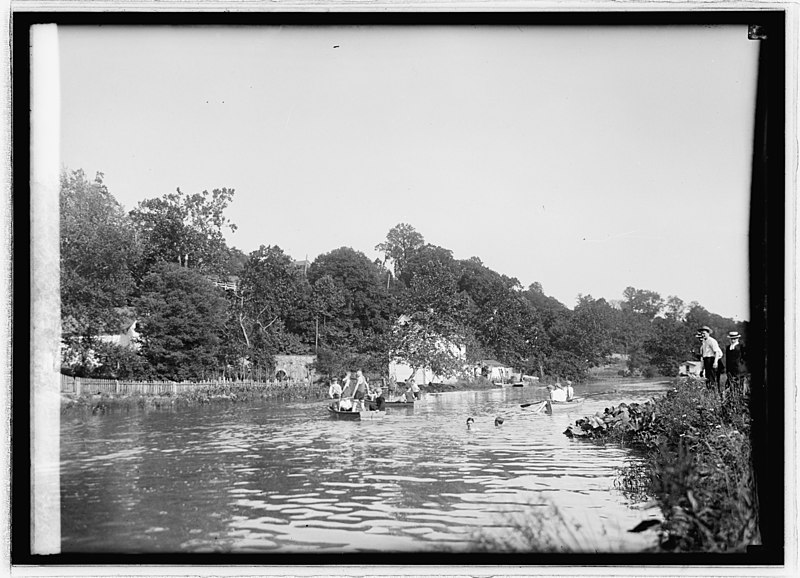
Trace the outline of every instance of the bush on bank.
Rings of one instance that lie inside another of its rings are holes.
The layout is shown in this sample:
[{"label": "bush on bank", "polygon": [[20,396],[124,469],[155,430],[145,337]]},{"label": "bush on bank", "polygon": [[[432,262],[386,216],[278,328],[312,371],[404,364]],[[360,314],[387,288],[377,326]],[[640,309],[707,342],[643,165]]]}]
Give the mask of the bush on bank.
[{"label": "bush on bank", "polygon": [[750,417],[747,401],[737,390],[726,389],[721,397],[715,390],[706,388],[703,379],[681,378],[674,389],[661,398],[624,408],[625,419],[608,418],[608,414],[591,416],[577,422],[566,431],[567,435],[586,433],[583,437],[613,441],[644,450],[644,461],[623,471],[623,484],[629,489],[637,485],[640,492],[657,498],[664,518],[661,528],[661,548],[678,551],[737,552],[759,542],[758,513],[751,458]]}]

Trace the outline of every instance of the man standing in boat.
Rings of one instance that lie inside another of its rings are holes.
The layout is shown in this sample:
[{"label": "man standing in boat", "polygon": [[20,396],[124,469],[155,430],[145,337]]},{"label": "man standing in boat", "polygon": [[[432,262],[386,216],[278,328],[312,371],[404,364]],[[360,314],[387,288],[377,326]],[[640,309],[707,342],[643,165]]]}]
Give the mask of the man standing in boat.
[{"label": "man standing in boat", "polygon": [[368,388],[366,379],[363,374],[362,370],[358,370],[356,374],[357,380],[354,393],[353,394],[354,402],[357,408],[360,406],[362,411],[366,409],[364,401],[366,397]]}]

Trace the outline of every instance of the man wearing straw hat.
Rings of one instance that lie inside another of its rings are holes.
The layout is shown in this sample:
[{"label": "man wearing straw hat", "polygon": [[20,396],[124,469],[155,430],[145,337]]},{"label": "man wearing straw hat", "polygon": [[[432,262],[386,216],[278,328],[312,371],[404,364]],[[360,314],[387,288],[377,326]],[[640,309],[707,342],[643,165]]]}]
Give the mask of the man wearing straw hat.
[{"label": "man wearing straw hat", "polygon": [[723,357],[723,353],[719,346],[717,341],[711,336],[712,330],[707,326],[703,326],[698,329],[703,334],[703,339],[701,343],[701,354],[703,361],[704,371],[707,385],[719,386],[719,382],[717,372],[720,359]]},{"label": "man wearing straw hat", "polygon": [[725,348],[725,358],[726,374],[728,378],[728,382],[735,386],[739,387],[742,370],[742,363],[744,356],[743,347],[740,342],[740,334],[736,331],[730,331],[728,335],[729,344]]}]

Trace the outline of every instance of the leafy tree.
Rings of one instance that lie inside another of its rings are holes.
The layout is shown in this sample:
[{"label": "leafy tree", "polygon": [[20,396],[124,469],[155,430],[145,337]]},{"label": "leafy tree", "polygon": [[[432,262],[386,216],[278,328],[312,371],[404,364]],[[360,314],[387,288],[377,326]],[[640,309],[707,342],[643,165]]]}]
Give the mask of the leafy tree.
[{"label": "leafy tree", "polygon": [[470,297],[470,324],[483,348],[492,356],[520,368],[526,366],[530,358],[540,355],[547,339],[537,312],[528,300],[519,292],[521,288],[517,280],[497,273],[486,267],[476,258],[461,262],[462,272],[458,287]]},{"label": "leafy tree", "polygon": [[308,269],[307,280],[314,288],[320,279],[326,276],[333,281],[336,293],[336,308],[325,321],[326,331],[325,338],[326,347],[357,352],[386,352],[385,339],[391,329],[392,321],[396,316],[394,300],[381,281],[379,268],[362,253],[347,247],[343,247],[317,257]]},{"label": "leafy tree", "polygon": [[688,311],[685,317],[685,322],[690,329],[695,330],[702,326],[709,326],[713,331],[713,336],[718,340],[729,331],[744,331],[744,325],[733,320],[710,312],[696,302],[691,302],[688,307]]},{"label": "leafy tree", "polygon": [[174,193],[165,194],[160,198],[142,200],[130,214],[136,226],[144,247],[144,259],[145,271],[160,261],[176,263],[183,267],[196,268],[206,273],[220,274],[224,272],[229,253],[223,235],[224,230],[236,231],[236,227],[224,215],[225,210],[232,200],[234,189],[221,188],[194,194],[186,194],[179,189]]},{"label": "leafy tree", "polygon": [[466,316],[469,298],[458,289],[459,276],[450,252],[437,247],[428,247],[420,250],[412,259],[403,274],[408,278],[408,286],[400,296],[401,318],[393,329],[392,356],[403,360],[415,370],[422,367],[427,367],[437,374],[449,376],[455,374],[464,364],[463,348],[466,341]]},{"label": "leafy tree", "polygon": [[634,312],[631,308],[613,309],[613,320],[611,329],[612,349],[617,352],[628,356],[628,369],[632,371],[647,365],[649,361],[644,349],[644,343],[652,334],[651,320],[646,315]]},{"label": "leafy tree", "polygon": [[399,277],[414,252],[424,245],[424,237],[414,229],[411,225],[404,223],[400,223],[391,229],[388,233],[385,241],[375,246],[375,250],[383,252],[385,256],[384,261],[390,259],[393,261],[395,277]]},{"label": "leafy tree", "polygon": [[248,261],[249,257],[239,249],[235,247],[225,247],[225,255],[220,267],[220,276],[224,278],[239,277],[241,276]]},{"label": "leafy tree", "polygon": [[222,290],[216,287],[204,276],[198,272],[172,263],[160,263],[143,279],[140,296],[134,303],[140,316],[139,328],[142,342],[141,352],[158,376],[175,380],[201,379],[220,373],[224,366],[224,354],[222,338],[227,317],[227,303]]},{"label": "leafy tree", "polygon": [[591,295],[579,296],[578,301],[573,314],[565,328],[557,336],[554,345],[556,349],[571,352],[591,367],[603,363],[612,350],[611,329],[614,315],[612,307],[603,298],[595,300]]},{"label": "leafy tree", "polygon": [[99,365],[92,370],[92,377],[110,379],[132,379],[139,380],[148,379],[153,376],[153,371],[146,359],[135,350],[130,348],[111,343],[97,342],[93,347]]},{"label": "leafy tree", "polygon": [[690,352],[696,348],[695,331],[685,324],[673,319],[663,318],[656,318],[653,323],[653,334],[644,344],[644,350],[650,357],[650,363],[658,368],[660,373],[665,376],[675,376],[678,372],[678,366],[689,358]]},{"label": "leafy tree", "polygon": [[580,380],[585,377],[589,369],[589,365],[586,359],[571,351],[559,350],[555,350],[543,360],[544,372],[548,375],[563,377],[570,380]]},{"label": "leafy tree", "polygon": [[61,309],[63,333],[68,338],[79,336],[91,337],[117,326],[121,318],[119,308],[126,306],[136,287],[131,271],[137,261],[139,253],[131,223],[103,182],[103,173],[98,173],[93,181],[88,181],[82,169],[73,172],[62,171],[60,197],[60,231]]},{"label": "leafy tree", "polygon": [[684,304],[683,300],[676,296],[669,296],[666,301],[664,308],[664,312],[665,318],[674,321],[684,321],[687,311],[686,305]]},{"label": "leafy tree", "polygon": [[300,341],[300,337],[289,329],[297,320],[298,312],[302,310],[304,293],[302,276],[292,263],[292,259],[284,253],[279,246],[263,246],[252,252],[242,272],[237,291],[229,293],[232,313],[237,330],[230,332],[239,344],[237,355],[254,365],[253,369],[272,369],[274,354],[294,354],[307,352]]},{"label": "leafy tree", "polygon": [[646,316],[649,320],[654,318],[661,311],[664,306],[664,302],[660,295],[653,291],[637,289],[633,287],[628,286],[623,293],[625,299],[622,304],[623,309],[627,309],[635,313]]},{"label": "leafy tree", "polygon": [[413,252],[405,264],[399,278],[403,283],[404,287],[410,286],[414,277],[420,275],[424,277],[429,274],[427,270],[431,263],[438,263],[439,268],[444,268],[448,270],[452,276],[458,279],[461,274],[461,267],[459,262],[454,259],[451,250],[438,246],[430,244],[425,244]]},{"label": "leafy tree", "polygon": [[[310,305],[315,321],[315,351],[321,338],[323,343],[342,342],[342,336],[336,333],[336,326],[331,322],[340,315],[345,305],[345,298],[342,290],[330,275],[323,275],[314,282],[311,291],[311,301]],[[331,328],[331,334],[329,334],[329,324]]]},{"label": "leafy tree", "polygon": [[549,333],[551,329],[555,324],[560,323],[572,313],[567,307],[555,298],[545,295],[540,283],[534,282],[526,291],[522,292],[522,296],[530,303],[536,312],[545,330]]}]

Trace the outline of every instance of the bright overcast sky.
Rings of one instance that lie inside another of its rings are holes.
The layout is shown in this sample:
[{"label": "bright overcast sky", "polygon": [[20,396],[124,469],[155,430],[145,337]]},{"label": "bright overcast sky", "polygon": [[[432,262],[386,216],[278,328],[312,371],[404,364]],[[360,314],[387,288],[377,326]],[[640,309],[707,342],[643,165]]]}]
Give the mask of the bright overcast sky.
[{"label": "bright overcast sky", "polygon": [[129,210],[140,200],[180,189],[189,193],[226,187],[237,190],[227,215],[239,228],[227,241],[247,253],[263,245],[278,245],[295,259],[310,258],[345,245],[377,258],[374,248],[398,222],[410,223],[431,243],[451,249],[457,259],[478,256],[488,267],[529,284],[538,280],[546,292],[572,307],[579,293],[619,300],[627,285],[697,301],[714,313],[748,319],[747,246],[757,43],[748,40],[746,26],[694,27],[507,27],[326,27],[178,28],[60,27],[63,166],[103,172],[111,193]]}]

